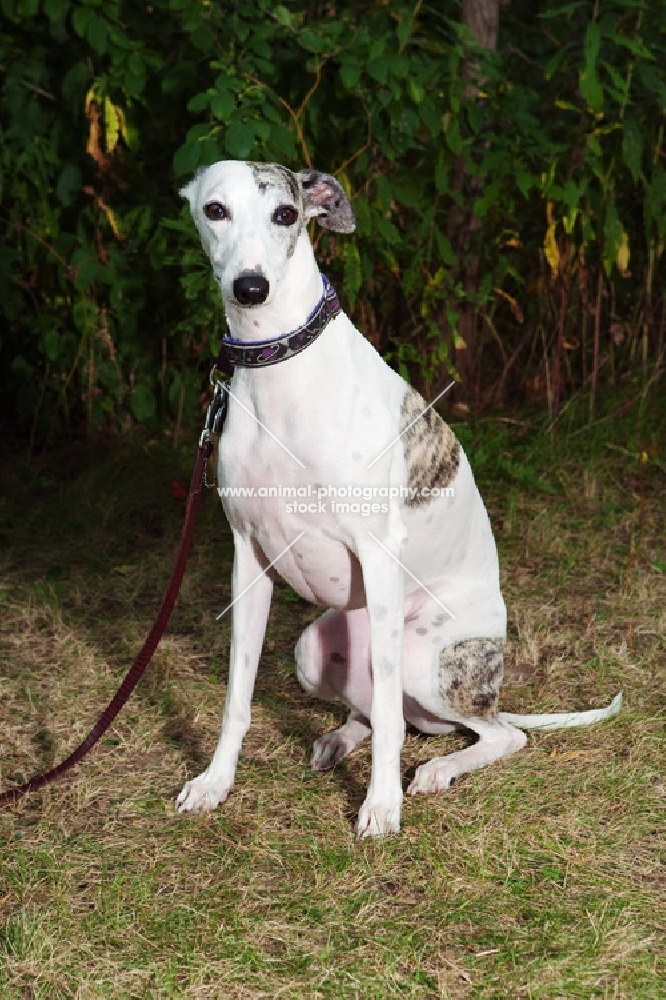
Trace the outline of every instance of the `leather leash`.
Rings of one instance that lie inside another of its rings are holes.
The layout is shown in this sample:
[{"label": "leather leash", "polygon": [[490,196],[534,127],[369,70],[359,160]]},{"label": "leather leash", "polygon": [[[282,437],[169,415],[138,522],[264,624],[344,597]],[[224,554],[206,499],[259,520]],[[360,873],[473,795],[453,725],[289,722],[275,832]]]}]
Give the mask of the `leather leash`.
[{"label": "leather leash", "polygon": [[227,397],[224,383],[216,381],[214,397],[208,409],[204,429],[201,435],[188,493],[185,518],[172,576],[164,594],[157,616],[143,646],[114,696],[82,743],[63,761],[52,769],[33,778],[24,784],[0,793],[0,807],[13,803],[27,793],[41,788],[57,779],[76,765],[91,750],[115,719],[127,701],[147,667],[169,621],[180,587],[190,552],[196,518],[201,501],[207,463],[213,449],[213,435],[220,434],[226,413]]},{"label": "leather leash", "polygon": [[298,354],[319,337],[330,321],[336,318],[340,311],[339,299],[328,279],[322,273],[323,295],[303,326],[286,335],[270,341],[252,342],[236,342],[230,338],[224,339],[209,379],[214,386],[214,395],[207,412],[189,488],[185,518],[173,571],[155,621],[143,646],[114,696],[82,743],[61,763],[24,784],[0,793],[0,807],[14,802],[27,793],[46,786],[74,767],[88,753],[110,726],[126,703],[149,663],[166,627],[175,604],[190,552],[196,518],[201,500],[207,464],[213,450],[213,437],[220,434],[226,417],[228,398],[225,382],[218,378],[217,372],[232,376],[235,366],[258,368],[271,366]]}]

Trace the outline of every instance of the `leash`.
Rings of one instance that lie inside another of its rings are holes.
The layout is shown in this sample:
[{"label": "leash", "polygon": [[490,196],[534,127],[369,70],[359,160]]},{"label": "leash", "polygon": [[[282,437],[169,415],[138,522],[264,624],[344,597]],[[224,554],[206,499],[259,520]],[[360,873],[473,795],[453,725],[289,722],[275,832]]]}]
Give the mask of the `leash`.
[{"label": "leash", "polygon": [[190,553],[195,523],[201,501],[207,464],[214,447],[213,438],[221,434],[228,407],[228,395],[225,382],[218,378],[217,372],[232,376],[235,367],[262,368],[276,364],[298,354],[316,340],[327,326],[340,313],[340,304],[336,293],[326,276],[322,274],[323,295],[302,326],[284,336],[261,342],[238,342],[229,337],[223,340],[216,362],[210,374],[210,380],[214,387],[214,395],[206,413],[188,493],[185,518],[173,571],[154,623],[139,653],[114,696],[82,743],[61,763],[24,784],[0,793],[0,807],[13,803],[27,793],[48,785],[78,764],[107,730],[124,706],[147,667],[169,621],[180,587]]},{"label": "leash", "polygon": [[204,427],[200,439],[189,489],[184,523],[172,575],[163,597],[156,619],[138,655],[112,699],[82,743],[63,761],[52,769],[33,778],[25,784],[8,790],[0,794],[0,807],[13,803],[26,794],[48,785],[74,767],[91,750],[115,719],[129,698],[148,665],[169,621],[180,587],[190,552],[196,518],[200,505],[208,460],[213,451],[213,436],[220,434],[226,414],[227,395],[224,383],[216,381],[214,397],[208,408]]}]

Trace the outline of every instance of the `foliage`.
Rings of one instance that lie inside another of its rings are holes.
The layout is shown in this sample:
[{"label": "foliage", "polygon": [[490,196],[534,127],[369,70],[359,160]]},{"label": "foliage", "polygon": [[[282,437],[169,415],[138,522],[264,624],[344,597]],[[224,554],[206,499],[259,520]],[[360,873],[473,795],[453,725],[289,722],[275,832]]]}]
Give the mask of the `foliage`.
[{"label": "foliage", "polygon": [[[359,326],[391,362],[429,391],[440,386],[465,347],[456,328],[457,309],[470,296],[477,311],[479,384],[484,401],[499,403],[510,390],[530,393],[556,409],[571,390],[663,353],[666,179],[662,151],[666,85],[666,12],[661,5],[628,0],[544,4],[540,13],[524,0],[501,9],[499,52],[478,52],[459,22],[458,4],[356,4],[243,0],[232,5],[201,0],[159,0],[145,7],[115,0],[2,0],[0,127],[0,308],[3,319],[0,348],[3,407],[34,440],[45,440],[60,423],[118,430],[137,422],[179,428],[196,413],[203,376],[223,330],[221,308],[177,188],[196,168],[226,156],[280,161],[296,169],[309,164],[335,173],[352,196],[358,224],[354,237],[318,235],[318,254]],[[450,222],[452,206],[462,209],[468,238],[454,240]],[[472,293],[463,280],[469,259],[478,259],[479,279]],[[470,88],[470,59],[478,68],[478,86]],[[455,183],[460,162],[465,163],[465,185]]]}]

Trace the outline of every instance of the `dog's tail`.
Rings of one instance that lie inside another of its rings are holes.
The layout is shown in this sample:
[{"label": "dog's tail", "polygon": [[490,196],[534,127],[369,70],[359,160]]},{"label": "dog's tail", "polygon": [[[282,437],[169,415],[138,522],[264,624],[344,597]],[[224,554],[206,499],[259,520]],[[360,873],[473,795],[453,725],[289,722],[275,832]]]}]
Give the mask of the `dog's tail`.
[{"label": "dog's tail", "polygon": [[498,717],[501,722],[508,723],[522,729],[538,729],[551,730],[570,727],[583,726],[603,721],[618,714],[621,710],[623,698],[621,691],[607,707],[580,712],[524,715],[500,712]]}]

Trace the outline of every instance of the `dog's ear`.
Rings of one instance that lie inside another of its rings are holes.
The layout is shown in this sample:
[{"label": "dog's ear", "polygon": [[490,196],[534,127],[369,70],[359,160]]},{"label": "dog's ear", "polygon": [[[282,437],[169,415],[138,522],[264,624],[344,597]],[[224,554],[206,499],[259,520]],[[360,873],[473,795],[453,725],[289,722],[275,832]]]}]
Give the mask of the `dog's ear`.
[{"label": "dog's ear", "polygon": [[198,186],[198,182],[200,178],[206,171],[206,167],[199,167],[192,180],[179,191],[180,196],[189,202],[191,210],[194,213],[196,195]]},{"label": "dog's ear", "polygon": [[349,199],[341,185],[333,176],[313,170],[306,170],[297,174],[307,219],[316,218],[322,227],[341,233],[352,233],[355,228],[355,218]]},{"label": "dog's ear", "polygon": [[187,185],[180,189],[179,193],[182,198],[188,200],[191,209],[193,208],[193,204],[196,186],[196,179],[192,179]]}]

